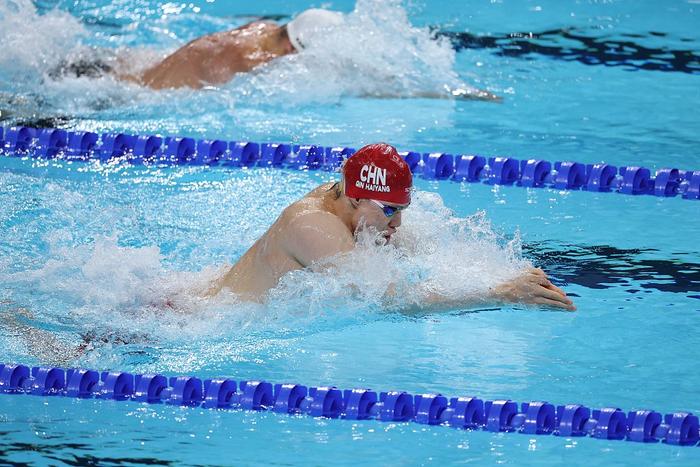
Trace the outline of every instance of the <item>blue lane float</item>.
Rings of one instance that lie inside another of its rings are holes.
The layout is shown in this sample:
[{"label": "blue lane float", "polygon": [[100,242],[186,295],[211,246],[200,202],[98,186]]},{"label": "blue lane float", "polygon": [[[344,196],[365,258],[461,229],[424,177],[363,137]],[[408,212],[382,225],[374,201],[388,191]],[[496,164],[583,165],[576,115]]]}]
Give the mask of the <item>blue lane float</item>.
[{"label": "blue lane float", "polygon": [[663,415],[653,410],[638,410],[625,413],[620,408],[608,407],[593,410],[582,405],[573,404],[556,406],[545,401],[533,401],[520,404],[511,400],[483,400],[476,397],[447,397],[441,394],[411,394],[399,391],[379,392],[364,388],[344,390],[331,386],[314,387],[295,384],[276,384],[259,380],[236,381],[225,378],[203,380],[192,376],[167,377],[159,374],[136,375],[124,372],[25,366],[20,364],[0,364],[0,394],[54,397],[88,398],[228,410],[234,409],[258,411],[268,410],[282,414],[295,414],[332,419],[375,420],[382,422],[410,422],[427,425],[440,425],[457,429],[520,433],[527,435],[550,435],[564,437],[588,437],[607,440],[623,440],[642,443],[662,443],[679,446],[696,446],[700,440],[698,417],[688,412],[677,412]]},{"label": "blue lane float", "polygon": [[[335,171],[355,150],[349,147],[324,147],[316,145],[296,145],[240,141],[196,140],[186,137],[163,137],[155,135],[132,135],[121,133],[68,132],[60,129],[37,129],[26,127],[0,128],[0,154],[48,159],[95,160],[106,162],[117,160],[138,164],[175,165],[199,165],[237,167],[275,167],[299,170],[318,170]],[[428,180],[451,180],[457,182],[481,183],[562,190],[579,190],[665,197],[680,196],[685,199],[700,199],[700,170],[681,170],[677,168],[662,168],[653,173],[649,168],[634,166],[618,167],[604,163],[588,164],[572,161],[547,161],[535,159],[522,160],[509,157],[484,157],[479,155],[439,153],[423,153],[408,151],[400,153],[414,174]]]}]

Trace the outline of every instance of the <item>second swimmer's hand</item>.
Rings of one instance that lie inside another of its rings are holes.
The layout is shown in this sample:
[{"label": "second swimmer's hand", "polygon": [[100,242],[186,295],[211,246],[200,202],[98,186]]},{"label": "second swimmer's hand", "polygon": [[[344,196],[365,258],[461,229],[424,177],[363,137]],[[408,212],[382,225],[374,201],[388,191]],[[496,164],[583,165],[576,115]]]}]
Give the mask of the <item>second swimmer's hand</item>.
[{"label": "second swimmer's hand", "polygon": [[479,89],[471,88],[458,88],[449,90],[449,94],[453,97],[458,99],[475,100],[487,101],[502,102],[502,98],[488,91]]},{"label": "second swimmer's hand", "polygon": [[540,268],[532,268],[523,274],[513,279],[498,286],[494,290],[494,297],[505,302],[545,306],[572,311],[577,310],[572,301],[567,297],[565,292],[550,282],[545,273]]}]

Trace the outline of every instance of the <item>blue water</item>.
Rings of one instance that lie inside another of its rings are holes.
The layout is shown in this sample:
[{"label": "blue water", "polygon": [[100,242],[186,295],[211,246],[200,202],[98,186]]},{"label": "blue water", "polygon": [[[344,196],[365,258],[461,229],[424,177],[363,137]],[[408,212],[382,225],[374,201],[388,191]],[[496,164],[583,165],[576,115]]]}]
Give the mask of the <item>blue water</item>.
[{"label": "blue water", "polygon": [[[0,157],[0,265],[1,361],[182,374],[400,390],[618,407],[698,412],[696,371],[700,293],[697,203],[683,200],[416,180],[418,195],[397,237],[397,248],[378,249],[365,244],[338,277],[304,271],[285,278],[266,305],[245,304],[225,295],[206,302],[186,293],[231,265],[274,220],[282,208],[334,174],[261,169],[135,167]],[[214,90],[153,92],[103,78],[50,80],[47,73],[59,58],[128,51],[135,66],[207,32],[246,23],[248,14],[290,15],[308,6],[305,2],[264,2],[253,9],[224,2],[192,2],[185,5],[130,0],[121,2],[3,2],[0,9],[0,109],[11,111],[4,124],[36,122],[80,130],[170,134],[251,141],[285,141],[355,146],[384,139],[402,149],[495,155],[700,169],[697,72],[644,69],[645,64],[668,65],[669,51],[700,53],[697,4],[690,2],[410,2],[358,2],[352,32],[375,31],[362,50],[345,39],[311,57],[294,57]],[[698,448],[462,431],[409,424],[358,423],[240,412],[221,412],[106,402],[0,396],[0,457],[4,462],[31,463],[315,464],[417,464],[470,462],[523,464],[698,463]],[[576,300],[577,313],[506,307],[408,317],[383,308],[376,297],[389,280],[408,286],[424,279],[449,291],[480,290],[513,273],[527,261],[544,268]],[[582,63],[564,52],[584,47],[571,34],[609,44],[628,40],[627,49],[654,51],[623,65]],[[504,97],[502,104],[411,98],[412,94],[457,82],[484,88]],[[432,42],[427,28],[471,34],[471,38],[497,37],[499,46],[455,50],[449,44]],[[507,55],[515,33],[540,33],[539,43],[557,49],[548,54]],[[86,333],[112,336],[78,356],[69,354]],[[362,98],[362,94],[384,87],[402,99]],[[365,288],[359,296],[346,296],[344,285],[360,282]],[[166,312],[157,304],[172,298],[183,312]],[[327,5],[350,13],[353,2],[332,2]],[[29,328],[44,332],[32,339]]]}]

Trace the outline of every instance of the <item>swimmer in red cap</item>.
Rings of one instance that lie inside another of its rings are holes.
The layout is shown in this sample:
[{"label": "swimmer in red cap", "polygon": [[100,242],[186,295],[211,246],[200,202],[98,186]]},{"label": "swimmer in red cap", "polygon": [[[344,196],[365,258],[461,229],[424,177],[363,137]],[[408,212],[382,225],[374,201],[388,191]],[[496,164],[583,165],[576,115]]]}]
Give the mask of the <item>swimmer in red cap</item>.
[{"label": "swimmer in red cap", "polygon": [[[323,184],[286,208],[268,230],[214,286],[208,293],[214,295],[226,287],[244,300],[262,301],[267,291],[275,287],[282,276],[290,271],[307,267],[316,262],[340,253],[351,251],[355,246],[355,234],[362,229],[375,229],[388,243],[401,224],[402,211],[409,207],[411,201],[412,175],[408,165],[391,145],[380,143],[365,146],[348,158],[342,169],[341,182]],[[432,293],[425,296],[420,306],[421,310],[459,308],[484,303],[513,302],[548,306],[575,311],[573,303],[562,290],[552,284],[541,269],[531,269],[518,278],[495,287],[487,296],[455,298]]]}]

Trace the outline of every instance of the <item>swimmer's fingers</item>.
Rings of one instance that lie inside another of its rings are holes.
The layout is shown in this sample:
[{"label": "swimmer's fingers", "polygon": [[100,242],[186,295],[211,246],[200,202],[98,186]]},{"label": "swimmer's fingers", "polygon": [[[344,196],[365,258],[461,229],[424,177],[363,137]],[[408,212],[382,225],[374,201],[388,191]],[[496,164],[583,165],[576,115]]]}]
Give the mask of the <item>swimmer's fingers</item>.
[{"label": "swimmer's fingers", "polygon": [[552,283],[548,278],[545,277],[540,279],[539,284],[548,289],[558,293],[563,296],[567,295],[563,290]]},{"label": "swimmer's fingers", "polygon": [[532,275],[535,276],[539,284],[547,288],[556,292],[565,297],[566,293],[560,288],[553,284],[549,279],[546,274],[542,269],[538,268],[531,268],[527,271]]},{"label": "swimmer's fingers", "polygon": [[549,283],[546,287],[549,289],[554,291],[562,295],[563,296],[567,296],[566,292],[552,283],[550,281]]},{"label": "swimmer's fingers", "polygon": [[562,303],[561,301],[553,300],[546,298],[541,297],[535,300],[536,304],[550,307],[558,309],[564,309],[570,311],[575,311],[576,309],[573,304],[569,305]]},{"label": "swimmer's fingers", "polygon": [[538,276],[542,276],[546,277],[546,275],[542,269],[540,268],[536,268],[532,267],[534,268],[529,268],[527,271],[527,273],[532,274]]},{"label": "swimmer's fingers", "polygon": [[575,309],[572,302],[569,298],[542,286],[538,292],[538,298],[540,298],[556,302],[566,307],[571,309]]},{"label": "swimmer's fingers", "polygon": [[542,269],[538,268],[529,268],[526,273],[526,277],[530,278],[530,279],[535,281],[541,285],[546,286],[553,285],[546,274]]}]

